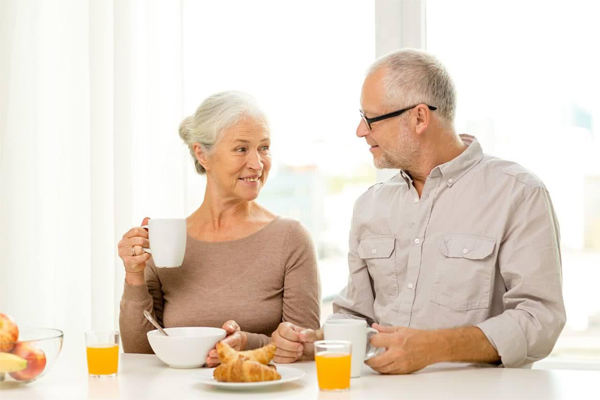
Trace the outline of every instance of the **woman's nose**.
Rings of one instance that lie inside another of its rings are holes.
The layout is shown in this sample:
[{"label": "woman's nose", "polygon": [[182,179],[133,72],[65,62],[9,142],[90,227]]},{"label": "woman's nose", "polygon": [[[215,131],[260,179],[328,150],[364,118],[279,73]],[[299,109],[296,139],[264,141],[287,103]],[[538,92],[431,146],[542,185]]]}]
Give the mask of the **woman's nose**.
[{"label": "woman's nose", "polygon": [[257,171],[261,171],[263,168],[263,162],[258,152],[251,152],[249,155],[248,164],[249,168],[250,168]]}]

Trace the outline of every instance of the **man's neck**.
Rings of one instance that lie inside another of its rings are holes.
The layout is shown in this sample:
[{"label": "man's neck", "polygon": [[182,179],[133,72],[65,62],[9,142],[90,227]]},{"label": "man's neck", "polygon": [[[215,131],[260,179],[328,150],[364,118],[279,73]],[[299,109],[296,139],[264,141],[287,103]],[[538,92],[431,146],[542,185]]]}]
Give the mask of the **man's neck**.
[{"label": "man's neck", "polygon": [[421,197],[426,180],[434,168],[438,166],[446,163],[454,159],[464,152],[468,146],[461,139],[457,134],[446,134],[435,137],[430,143],[426,143],[421,152],[414,171],[407,171],[411,176],[413,180],[413,184],[418,193],[419,197]]}]

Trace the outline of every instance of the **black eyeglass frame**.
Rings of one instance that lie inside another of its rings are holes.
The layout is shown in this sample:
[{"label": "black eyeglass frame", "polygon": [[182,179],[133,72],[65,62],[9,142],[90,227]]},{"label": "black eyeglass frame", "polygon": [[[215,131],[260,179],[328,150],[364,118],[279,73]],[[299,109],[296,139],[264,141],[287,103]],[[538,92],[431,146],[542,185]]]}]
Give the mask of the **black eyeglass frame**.
[{"label": "black eyeglass frame", "polygon": [[432,111],[437,110],[437,107],[428,105],[424,103],[420,103],[397,111],[395,111],[390,113],[375,117],[371,118],[366,117],[363,110],[358,110],[369,131],[372,131],[371,125],[372,123],[391,118],[398,116],[407,111],[416,107],[421,104],[425,105]]}]

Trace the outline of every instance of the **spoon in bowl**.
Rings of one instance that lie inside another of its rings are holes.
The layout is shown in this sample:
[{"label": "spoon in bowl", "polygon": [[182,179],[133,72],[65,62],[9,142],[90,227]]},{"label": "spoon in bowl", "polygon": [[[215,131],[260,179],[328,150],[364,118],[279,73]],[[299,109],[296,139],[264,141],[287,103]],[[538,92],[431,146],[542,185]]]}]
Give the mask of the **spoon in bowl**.
[{"label": "spoon in bowl", "polygon": [[143,313],[146,318],[156,327],[159,332],[166,336],[169,336],[164,330],[158,323],[151,315],[148,311],[144,310]]}]

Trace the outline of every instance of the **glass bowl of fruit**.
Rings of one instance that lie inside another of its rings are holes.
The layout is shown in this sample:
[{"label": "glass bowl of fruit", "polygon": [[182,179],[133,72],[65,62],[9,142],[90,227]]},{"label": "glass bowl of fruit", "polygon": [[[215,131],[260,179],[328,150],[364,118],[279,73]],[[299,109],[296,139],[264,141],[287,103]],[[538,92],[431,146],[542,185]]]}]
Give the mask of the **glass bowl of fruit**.
[{"label": "glass bowl of fruit", "polygon": [[0,388],[30,383],[40,378],[50,370],[58,357],[62,348],[63,332],[57,329],[43,328],[25,328],[19,329],[13,319],[5,314],[0,313]]}]

